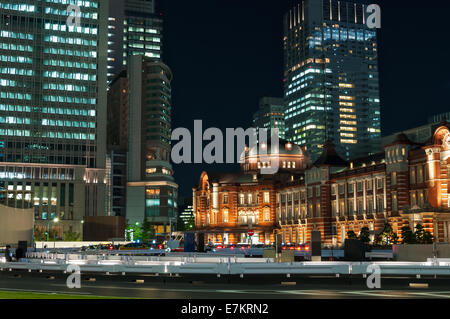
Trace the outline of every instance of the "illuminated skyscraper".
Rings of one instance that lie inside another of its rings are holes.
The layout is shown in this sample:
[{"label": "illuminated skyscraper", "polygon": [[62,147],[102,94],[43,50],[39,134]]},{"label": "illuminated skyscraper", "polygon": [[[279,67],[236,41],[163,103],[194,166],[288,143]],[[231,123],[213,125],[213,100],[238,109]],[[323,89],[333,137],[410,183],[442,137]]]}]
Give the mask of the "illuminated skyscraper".
[{"label": "illuminated skyscraper", "polygon": [[381,150],[379,78],[378,80],[378,59],[376,30],[368,28],[366,24],[367,13],[365,5],[333,0],[306,0],[293,7],[286,15],[284,21],[285,83],[285,108],[286,138],[299,145],[305,145],[315,161],[321,153],[324,142],[329,139],[333,141],[339,153],[343,158],[350,159],[375,153]]},{"label": "illuminated skyscraper", "polygon": [[283,139],[285,138],[285,132],[284,109],[284,103],[282,98],[265,97],[260,100],[259,106],[259,110],[253,115],[253,127],[257,129],[264,128],[268,130],[268,136],[272,136],[272,130],[276,128],[278,132],[279,137]]},{"label": "illuminated skyscraper", "polygon": [[[48,219],[59,218],[60,233],[68,231],[81,232],[81,222],[84,216],[105,216],[105,183],[106,121],[106,81],[108,0],[75,1],[63,0],[29,1],[23,0],[0,1],[0,136],[0,204],[20,208],[35,208],[36,225],[46,227]],[[81,12],[80,24],[73,26],[67,24],[69,4],[79,5]]]},{"label": "illuminated skyscraper", "polygon": [[155,59],[161,59],[162,51],[162,35],[163,21],[160,15],[156,14],[156,0],[114,0],[114,4],[110,8],[110,13],[108,30],[109,36],[108,61],[108,79],[110,83],[114,76],[120,73],[126,65],[128,57],[134,55],[143,55]]}]

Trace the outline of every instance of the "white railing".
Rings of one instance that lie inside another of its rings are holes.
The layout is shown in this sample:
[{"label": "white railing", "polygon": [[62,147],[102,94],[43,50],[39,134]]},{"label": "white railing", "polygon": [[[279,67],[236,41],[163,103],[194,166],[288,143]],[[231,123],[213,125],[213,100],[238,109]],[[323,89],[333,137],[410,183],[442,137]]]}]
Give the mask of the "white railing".
[{"label": "white railing", "polygon": [[125,245],[131,243],[131,241],[79,241],[75,242],[55,241],[57,242],[51,241],[50,242],[44,241],[38,241],[34,244],[36,244],[36,248],[42,248],[46,247],[47,249],[70,248],[79,248],[84,247],[101,245],[110,244],[114,242],[115,245]]},{"label": "white railing", "polygon": [[165,274],[206,274],[229,275],[264,274],[274,274],[287,275],[291,274],[308,275],[318,274],[325,275],[367,275],[372,273],[368,265],[378,265],[382,275],[431,275],[450,276],[450,263],[424,262],[426,263],[410,262],[307,262],[276,263],[271,259],[260,258],[250,259],[226,257],[207,258],[187,257],[148,257],[108,256],[85,256],[81,259],[79,255],[68,255],[64,258],[42,259],[24,259],[20,262],[6,263],[0,260],[0,270],[4,271],[15,270],[42,271],[56,271],[65,272],[68,265],[73,264],[80,266],[81,272],[120,273]]}]

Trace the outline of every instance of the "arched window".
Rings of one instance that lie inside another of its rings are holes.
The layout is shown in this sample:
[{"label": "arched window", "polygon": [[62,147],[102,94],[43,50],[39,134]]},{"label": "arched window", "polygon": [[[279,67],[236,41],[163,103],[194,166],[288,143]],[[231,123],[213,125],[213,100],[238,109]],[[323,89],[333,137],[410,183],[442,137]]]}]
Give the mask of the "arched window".
[{"label": "arched window", "polygon": [[269,207],[265,207],[263,210],[263,217],[265,222],[269,222],[270,220],[270,209]]},{"label": "arched window", "polygon": [[222,217],[223,223],[228,223],[229,221],[229,210],[227,209],[223,209],[222,213]]}]

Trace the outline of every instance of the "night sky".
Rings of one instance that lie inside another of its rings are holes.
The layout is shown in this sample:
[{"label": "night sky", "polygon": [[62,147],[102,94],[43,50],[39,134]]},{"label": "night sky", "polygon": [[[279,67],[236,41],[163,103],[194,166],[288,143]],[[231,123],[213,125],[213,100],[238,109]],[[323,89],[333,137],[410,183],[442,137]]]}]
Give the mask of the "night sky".
[{"label": "night sky", "polygon": [[[171,68],[174,74],[172,85],[172,128],[185,127],[192,130],[194,119],[202,119],[204,130],[209,127],[227,128],[250,127],[253,113],[258,109],[259,98],[263,96],[283,96],[283,56],[282,43],[284,14],[291,6],[292,0],[160,0],[159,9],[163,14],[165,25],[163,47],[163,59]],[[384,0],[368,2],[381,4],[382,12],[382,27],[378,32],[382,125],[382,136],[423,124],[434,114],[450,111],[450,38],[449,33],[450,1],[428,0],[420,4],[404,0]],[[182,164],[174,165],[176,181],[180,184],[180,196],[192,196],[192,188],[197,184],[202,171],[227,171],[239,169],[235,165]]]}]

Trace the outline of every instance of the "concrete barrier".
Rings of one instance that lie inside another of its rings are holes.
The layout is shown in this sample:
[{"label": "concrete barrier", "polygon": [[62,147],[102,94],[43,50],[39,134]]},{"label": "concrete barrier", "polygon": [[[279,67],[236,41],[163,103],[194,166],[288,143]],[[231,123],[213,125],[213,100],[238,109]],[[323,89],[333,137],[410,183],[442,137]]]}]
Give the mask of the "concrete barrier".
[{"label": "concrete barrier", "polygon": [[378,265],[382,275],[429,275],[450,276],[450,263],[439,263],[429,262],[425,263],[409,262],[381,262],[371,263],[365,262],[361,263],[355,262],[309,262],[275,263],[267,259],[265,263],[243,262],[231,262],[231,258],[226,262],[202,262],[164,261],[160,260],[156,261],[116,260],[99,259],[95,260],[25,260],[19,263],[10,263],[0,262],[0,269],[8,271],[12,269],[17,270],[66,272],[68,264],[77,264],[82,272],[117,273],[168,274],[195,274],[238,275],[272,274],[287,275],[295,274],[300,275],[367,275],[372,273],[368,265]]},{"label": "concrete barrier", "polygon": [[374,258],[379,258],[392,260],[394,257],[394,255],[392,251],[373,251],[371,252],[367,252],[365,253],[365,257],[371,260]]},{"label": "concrete barrier", "polygon": [[307,262],[303,263],[296,263],[279,263],[257,264],[251,264],[243,263],[233,264],[230,271],[230,274],[299,274],[348,274],[348,267],[346,264],[326,263],[311,263]]},{"label": "concrete barrier", "polygon": [[424,262],[429,258],[433,258],[435,253],[437,258],[450,258],[450,244],[436,244],[436,252],[434,252],[434,245],[423,245],[408,244],[404,245],[393,245],[393,249],[394,260],[399,261],[405,261]]}]

